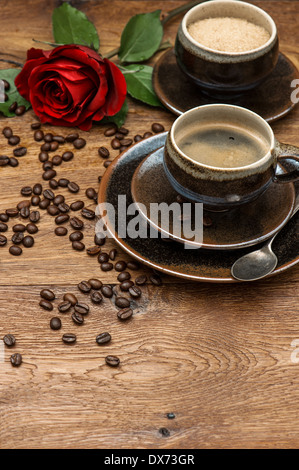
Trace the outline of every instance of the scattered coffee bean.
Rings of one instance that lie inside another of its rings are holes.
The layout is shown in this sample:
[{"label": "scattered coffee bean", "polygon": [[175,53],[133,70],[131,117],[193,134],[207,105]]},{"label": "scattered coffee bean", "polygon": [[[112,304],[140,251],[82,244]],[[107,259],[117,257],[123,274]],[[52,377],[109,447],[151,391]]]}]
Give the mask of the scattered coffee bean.
[{"label": "scattered coffee bean", "polygon": [[76,217],[74,217],[70,219],[70,225],[74,228],[72,229],[78,230],[82,230],[84,228],[84,224],[82,220]]},{"label": "scattered coffee bean", "polygon": [[85,247],[84,243],[83,243],[79,241],[75,241],[73,242],[72,243],[72,248],[77,251],[84,251]]},{"label": "scattered coffee bean", "polygon": [[81,210],[84,206],[84,202],[80,200],[74,202],[70,205],[70,209],[73,211],[76,211]]},{"label": "scattered coffee bean", "polygon": [[9,347],[13,347],[16,343],[16,339],[15,339],[14,335],[10,334],[8,334],[3,337],[3,341],[5,345],[5,346]]},{"label": "scattered coffee bean", "polygon": [[134,282],[133,282],[130,280],[126,280],[122,282],[121,281],[120,288],[123,291],[129,291],[129,290],[133,285],[134,287]]},{"label": "scattered coffee bean", "polygon": [[88,198],[92,200],[95,200],[97,197],[97,193],[94,188],[88,188],[85,193],[87,197]]},{"label": "scattered coffee bean", "polygon": [[15,158],[14,157],[10,157],[8,164],[9,166],[13,167],[17,167],[19,165],[19,161]]},{"label": "scattered coffee bean", "polygon": [[91,297],[90,295],[91,301],[95,304],[100,304],[102,302],[103,298],[101,294],[97,291],[93,292],[92,291]]},{"label": "scattered coffee bean", "polygon": [[27,148],[25,147],[19,147],[13,150],[14,157],[15,156],[16,157],[20,157],[26,155],[27,151]]},{"label": "scattered coffee bean", "polygon": [[136,261],[128,261],[127,264],[128,269],[135,270],[141,269],[140,268],[140,264]]},{"label": "scattered coffee bean", "polygon": [[50,185],[51,189],[56,189],[60,186],[59,185],[57,181],[58,180],[52,179],[49,181],[49,187]]},{"label": "scattered coffee bean", "polygon": [[34,140],[38,142],[43,140],[44,138],[44,133],[43,131],[38,129],[38,131],[37,129],[34,133]]},{"label": "scattered coffee bean", "polygon": [[104,344],[109,343],[111,340],[111,335],[107,332],[105,332],[98,335],[97,334],[96,340],[97,344],[101,345]]},{"label": "scattered coffee bean", "polygon": [[2,247],[6,245],[7,243],[7,239],[4,235],[0,235],[0,247]]},{"label": "scattered coffee bean", "polygon": [[92,288],[92,289],[96,290],[100,290],[101,289],[103,284],[102,283],[100,280],[96,279],[92,279],[88,280],[88,282]]},{"label": "scattered coffee bean", "polygon": [[67,228],[63,227],[57,227],[54,232],[55,232],[55,235],[60,236],[66,236],[68,232]]},{"label": "scattered coffee bean", "polygon": [[41,200],[40,196],[34,195],[33,195],[31,199],[31,204],[34,206],[38,206]]},{"label": "scattered coffee bean", "polygon": [[19,213],[21,217],[21,218],[26,219],[28,218],[30,214],[30,210],[29,207],[23,207],[19,212]]},{"label": "scattered coffee bean", "polygon": [[52,290],[48,289],[42,289],[40,292],[40,297],[48,301],[53,301],[55,298],[55,294]]},{"label": "scattered coffee bean", "polygon": [[110,366],[111,367],[115,367],[119,366],[120,362],[120,359],[118,357],[109,355],[110,356],[106,356],[105,359],[106,364]]},{"label": "scattered coffee bean", "polygon": [[60,178],[58,181],[58,185],[61,187],[65,187],[65,189],[68,185],[70,181],[68,179],[64,178]]},{"label": "scattered coffee bean", "polygon": [[53,135],[53,140],[59,143],[60,144],[64,144],[65,142],[65,138],[63,136],[59,135],[55,135],[54,137]]},{"label": "scattered coffee bean", "polygon": [[5,213],[1,213],[0,216],[0,221],[5,222],[7,222],[9,220],[9,216]]},{"label": "scattered coffee bean", "polygon": [[84,322],[84,317],[79,313],[75,311],[75,312],[72,313],[71,317],[74,323],[78,325],[82,325]]},{"label": "scattered coffee bean", "polygon": [[62,302],[58,305],[58,309],[60,313],[65,313],[69,311],[72,306],[71,302],[70,302],[66,300]]},{"label": "scattered coffee bean", "polygon": [[91,220],[95,218],[95,213],[94,211],[87,208],[83,208],[81,212],[82,217],[86,218],[87,219]]},{"label": "scattered coffee bean", "polygon": [[7,127],[9,126],[5,127],[4,127],[2,131],[2,134],[8,139],[13,136],[13,132],[11,128],[12,127]]},{"label": "scattered coffee bean", "polygon": [[151,137],[153,135],[152,132],[146,132],[145,134],[144,132],[143,138],[145,139]]},{"label": "scattered coffee bean", "polygon": [[31,129],[34,130],[40,129],[41,125],[41,123],[39,122],[35,122],[31,124]]},{"label": "scattered coffee bean", "polygon": [[87,248],[86,251],[86,253],[90,256],[95,256],[99,254],[101,250],[101,248],[99,246],[95,245],[95,246]]},{"label": "scattered coffee bean", "polygon": [[118,275],[117,280],[120,282],[126,281],[131,279],[131,274],[129,272],[125,271],[122,272]]},{"label": "scattered coffee bean", "polygon": [[130,307],[130,302],[127,298],[123,297],[116,297],[115,301],[115,305],[121,309]]},{"label": "scattered coffee bean", "polygon": [[40,212],[38,211],[33,211],[30,213],[29,220],[33,223],[37,223],[40,219]]},{"label": "scattered coffee bean", "polygon": [[118,311],[117,316],[120,320],[126,320],[132,317],[133,313],[133,310],[130,308],[125,308]]},{"label": "scattered coffee bean", "polygon": [[12,135],[12,136],[8,138],[8,141],[9,145],[14,146],[19,144],[20,142],[20,137],[16,135]]},{"label": "scattered coffee bean", "polygon": [[83,233],[79,231],[75,231],[70,234],[69,239],[71,242],[76,241],[81,241],[84,237]]},{"label": "scattered coffee bean", "polygon": [[67,135],[65,139],[66,142],[74,142],[75,140],[79,138],[79,134],[77,133],[70,133],[72,134]]},{"label": "scattered coffee bean", "polygon": [[163,125],[159,123],[153,123],[151,127],[152,131],[155,133],[160,133],[164,131],[165,129]]},{"label": "scattered coffee bean", "polygon": [[24,238],[24,233],[22,232],[17,232],[16,234],[15,232],[11,239],[12,243],[16,245],[21,244]]},{"label": "scattered coffee bean", "polygon": [[143,138],[141,135],[140,135],[138,134],[134,136],[134,140],[135,142],[139,142],[144,139]]},{"label": "scattered coffee bean", "polygon": [[61,202],[58,206],[59,211],[63,213],[66,213],[70,211],[70,206],[64,202],[62,204]]},{"label": "scattered coffee bean", "polygon": [[121,139],[120,142],[121,146],[127,147],[131,145],[132,145],[133,141],[132,139],[128,138],[126,139]]},{"label": "scattered coffee bean", "polygon": [[69,151],[67,151],[63,153],[62,156],[62,160],[66,162],[67,162],[73,159],[74,157],[74,156],[73,152]]},{"label": "scattered coffee bean", "polygon": [[26,229],[25,225],[21,224],[17,224],[12,227],[13,232],[24,232]]},{"label": "scattered coffee bean", "polygon": [[114,138],[111,142],[111,147],[114,149],[118,149],[122,146],[121,145],[120,141],[116,138]]},{"label": "scattered coffee bean", "polygon": [[5,210],[7,216],[11,218],[15,217],[19,215],[19,212],[17,208],[8,208],[10,209],[6,209],[6,212]]},{"label": "scattered coffee bean", "polygon": [[115,249],[111,249],[113,250],[110,250],[109,254],[109,258],[113,261],[114,261],[117,255],[117,250]]},{"label": "scattered coffee bean", "polygon": [[87,315],[89,312],[89,306],[87,304],[80,302],[78,302],[74,307],[74,308],[76,312],[81,314],[82,315]]},{"label": "scattered coffee bean", "polygon": [[8,156],[2,155],[0,157],[0,167],[2,167],[7,166],[10,160],[10,158]]},{"label": "scattered coffee bean", "polygon": [[26,110],[26,107],[23,105],[19,106],[15,109],[15,114],[18,116],[20,116],[24,114]]},{"label": "scattered coffee bean", "polygon": [[49,207],[50,203],[51,202],[47,199],[44,199],[40,201],[39,206],[40,209],[45,210]]},{"label": "scattered coffee bean", "polygon": [[25,201],[21,201],[17,204],[17,208],[19,211],[24,207],[30,207],[30,201],[28,200],[23,200]]},{"label": "scattered coffee bean", "polygon": [[114,269],[119,272],[124,271],[127,267],[127,263],[125,261],[121,260],[119,261],[115,264]]},{"label": "scattered coffee bean", "polygon": [[69,215],[65,214],[60,214],[62,215],[58,215],[55,219],[55,223],[58,225],[60,225],[69,221]]},{"label": "scattered coffee bean", "polygon": [[52,141],[50,144],[50,150],[51,152],[55,152],[59,147],[59,143],[56,141]]},{"label": "scattered coffee bean", "polygon": [[112,160],[106,160],[103,165],[106,169],[112,162]]},{"label": "scattered coffee bean", "polygon": [[79,290],[83,293],[85,293],[85,294],[90,292],[91,290],[91,285],[86,281],[82,281],[77,285],[79,286],[77,286]]},{"label": "scattered coffee bean", "polygon": [[106,137],[110,137],[114,135],[115,135],[115,134],[117,131],[116,127],[111,127],[107,129],[106,129],[104,133],[104,134]]},{"label": "scattered coffee bean", "polygon": [[28,225],[27,223],[26,229],[29,234],[34,234],[38,232],[38,227],[33,223],[29,223]]},{"label": "scattered coffee bean", "polygon": [[101,291],[104,297],[108,298],[112,298],[113,296],[113,291],[111,287],[107,285],[103,285],[101,289]]},{"label": "scattered coffee bean", "polygon": [[39,161],[42,163],[44,163],[48,161],[49,157],[48,153],[46,152],[40,152],[39,155]]},{"label": "scattered coffee bean", "polygon": [[78,184],[74,182],[70,182],[67,187],[70,192],[73,193],[78,193],[80,189],[80,188]]},{"label": "scattered coffee bean", "polygon": [[57,166],[61,165],[62,161],[62,157],[60,155],[57,155],[53,156],[52,160],[52,164],[55,166]]},{"label": "scattered coffee bean", "polygon": [[61,329],[62,325],[60,318],[56,317],[53,317],[50,321],[50,328],[53,330],[57,330]]},{"label": "scattered coffee bean", "polygon": [[162,280],[160,276],[154,274],[149,277],[149,279],[153,285],[160,286],[162,284]]},{"label": "scattered coffee bean", "polygon": [[113,264],[109,262],[105,262],[101,264],[101,270],[105,272],[109,271],[113,269]]},{"label": "scattered coffee bean", "polygon": [[109,261],[109,257],[108,253],[100,253],[98,257],[98,261],[100,264],[103,263],[107,263]]},{"label": "scattered coffee bean", "polygon": [[48,133],[44,135],[44,141],[47,142],[52,142],[53,138],[53,134],[52,133]]},{"label": "scattered coffee bean", "polygon": [[54,205],[50,205],[49,207],[48,205],[47,212],[52,216],[56,216],[60,214],[60,211],[58,207]]},{"label": "scattered coffee bean", "polygon": [[17,353],[13,354],[10,358],[10,361],[13,367],[19,367],[22,363],[22,358],[21,354]]},{"label": "scattered coffee bean", "polygon": [[63,300],[71,303],[72,306],[76,305],[78,303],[78,299],[77,298],[74,294],[70,293],[65,293],[63,297]]},{"label": "scattered coffee bean", "polygon": [[26,196],[24,197],[28,197],[31,196],[32,192],[32,187],[28,186],[26,186],[22,188],[21,191],[21,195]]},{"label": "scattered coffee bean", "polygon": [[58,195],[56,196],[55,196],[53,200],[53,204],[57,206],[60,204],[64,203],[65,199],[63,195]]},{"label": "scattered coffee bean", "polygon": [[135,280],[136,285],[139,285],[140,286],[145,284],[147,280],[147,276],[145,275],[140,275],[142,276],[138,276]]},{"label": "scattered coffee bean", "polygon": [[118,132],[116,132],[115,136],[114,134],[115,139],[120,140],[124,139],[124,135],[122,133]]},{"label": "scattered coffee bean", "polygon": [[81,138],[77,138],[77,139],[73,141],[73,144],[76,149],[82,149],[86,144],[86,143],[85,139]]},{"label": "scattered coffee bean", "polygon": [[49,152],[51,149],[51,144],[46,142],[47,143],[42,144],[40,148],[42,152]]},{"label": "scattered coffee bean", "polygon": [[62,341],[66,344],[74,344],[76,341],[76,335],[71,333],[67,333],[62,336]]},{"label": "scattered coffee bean", "polygon": [[42,167],[44,171],[45,171],[49,170],[53,168],[53,163],[51,161],[47,161],[45,162],[44,162]]},{"label": "scattered coffee bean", "polygon": [[16,245],[11,245],[13,246],[10,246],[9,250],[10,254],[12,254],[14,256],[20,256],[22,253],[22,248]]},{"label": "scattered coffee bean", "polygon": [[56,174],[57,174],[55,170],[51,169],[47,170],[43,173],[42,178],[46,181],[48,181],[54,178],[55,178]]},{"label": "scattered coffee bean", "polygon": [[133,286],[129,288],[129,293],[131,296],[131,297],[135,298],[139,298],[142,294],[141,290],[137,286]]},{"label": "scattered coffee bean", "polygon": [[8,225],[6,223],[2,222],[0,222],[0,232],[6,232],[8,229]]},{"label": "scattered coffee bean", "polygon": [[103,147],[103,146],[99,148],[98,151],[99,156],[105,159],[109,157],[110,155],[110,154],[109,150],[105,147]]},{"label": "scattered coffee bean", "polygon": [[103,246],[105,244],[106,240],[106,235],[101,232],[97,232],[94,237],[94,241],[96,245],[101,246]]},{"label": "scattered coffee bean", "polygon": [[9,110],[11,112],[15,112],[16,108],[17,110],[18,105],[19,104],[15,101],[10,105]]},{"label": "scattered coffee bean", "polygon": [[42,308],[48,311],[52,311],[53,309],[53,305],[50,301],[42,299],[39,304]]}]

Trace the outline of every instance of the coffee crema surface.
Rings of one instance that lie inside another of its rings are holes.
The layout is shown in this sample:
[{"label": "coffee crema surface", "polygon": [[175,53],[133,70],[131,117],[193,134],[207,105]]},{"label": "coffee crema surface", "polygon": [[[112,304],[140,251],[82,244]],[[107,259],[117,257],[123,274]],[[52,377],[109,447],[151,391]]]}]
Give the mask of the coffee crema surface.
[{"label": "coffee crema surface", "polygon": [[219,168],[237,168],[246,166],[254,163],[263,158],[266,154],[268,150],[267,141],[260,136],[254,134],[245,128],[232,126],[228,124],[218,123],[214,122],[203,124],[199,127],[195,126],[180,135],[176,141],[179,148],[183,153],[196,162],[209,166]]},{"label": "coffee crema surface", "polygon": [[222,52],[233,53],[239,53],[252,51],[264,45],[270,38],[269,32],[263,27],[259,26],[244,19],[231,17],[214,17],[196,21],[188,26],[188,31],[195,41],[208,48]]}]

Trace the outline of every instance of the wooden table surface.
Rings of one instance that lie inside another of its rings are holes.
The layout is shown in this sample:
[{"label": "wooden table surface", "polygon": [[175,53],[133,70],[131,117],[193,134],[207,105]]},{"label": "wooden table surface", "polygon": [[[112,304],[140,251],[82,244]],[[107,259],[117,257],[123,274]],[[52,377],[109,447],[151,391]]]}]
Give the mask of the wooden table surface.
[{"label": "wooden table surface", "polygon": [[[72,250],[68,237],[54,237],[54,219],[43,211],[34,247],[26,250],[20,258],[9,255],[7,247],[0,249],[0,337],[9,332],[16,336],[17,343],[13,351],[22,353],[23,363],[20,368],[12,368],[8,359],[13,352],[6,348],[4,362],[0,362],[0,448],[182,448],[299,448],[299,364],[291,360],[291,354],[297,354],[291,343],[299,337],[299,265],[279,276],[253,283],[221,284],[194,283],[163,275],[163,286],[157,287],[149,283],[142,288],[143,294],[133,318],[127,322],[120,322],[116,316],[116,306],[107,299],[99,307],[93,306],[83,326],[74,325],[69,315],[62,316],[63,328],[58,333],[49,329],[49,319],[54,315],[39,308],[39,293],[42,287],[51,287],[56,293],[55,309],[64,292],[77,292],[77,282],[95,277],[106,283],[116,284],[117,272],[103,273],[96,259]],[[51,0],[3,0],[1,4],[0,57],[21,61],[25,59],[27,49],[33,46],[32,38],[51,42],[51,12],[58,2]],[[122,29],[132,15],[161,8],[165,12],[184,3],[179,1],[167,1],[77,0],[74,5],[87,14],[100,32],[101,52],[105,53],[118,45]],[[19,193],[22,186],[42,182],[40,164],[37,158],[40,146],[33,140],[30,125],[35,119],[31,110],[23,116],[10,119],[1,118],[1,128],[9,124],[29,149],[18,168],[0,168],[0,212],[24,199]],[[103,135],[103,127],[96,126],[89,133],[79,132],[88,142],[84,150],[76,151],[74,160],[58,168],[58,175],[79,183],[81,188],[78,197],[94,208],[85,195],[86,187],[98,188],[97,178],[105,171],[97,152],[99,145],[109,145],[109,139]],[[298,1],[265,1],[251,2],[262,7],[272,15],[278,26],[282,51],[299,67]],[[168,130],[175,117],[168,112],[142,105],[130,99],[130,109],[126,125],[130,130],[130,136],[150,130],[152,122],[159,121]],[[273,125],[277,139],[299,146],[299,106],[290,115]],[[176,18],[165,26],[165,38],[174,41],[180,18]],[[112,333],[112,343],[101,347],[95,343],[96,335],[105,331]],[[66,332],[75,332],[78,338],[76,346],[65,346],[60,337]],[[107,354],[118,355],[122,364],[116,369],[107,367],[104,359]],[[89,222],[85,231],[86,247],[92,244],[94,225]],[[10,151],[2,134],[0,138],[1,152]],[[158,430],[164,427],[170,431],[170,436],[163,436]],[[77,198],[62,190],[68,202]],[[58,128],[53,131],[67,135],[68,129]],[[119,250],[118,260],[129,258]],[[169,412],[176,414],[174,420],[166,419]],[[111,240],[106,244],[107,250],[115,246]],[[142,268],[140,272],[150,273],[149,268]]]}]

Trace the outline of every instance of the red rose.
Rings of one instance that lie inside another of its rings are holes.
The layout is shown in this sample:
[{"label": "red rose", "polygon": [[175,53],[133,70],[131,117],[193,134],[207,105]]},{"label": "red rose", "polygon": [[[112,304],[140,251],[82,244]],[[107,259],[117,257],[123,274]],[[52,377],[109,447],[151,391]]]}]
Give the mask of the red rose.
[{"label": "red rose", "polygon": [[56,125],[72,127],[77,126],[83,130],[90,130],[93,121],[100,121],[106,116],[114,116],[121,108],[126,98],[126,83],[123,75],[116,65],[107,59],[104,59],[93,50],[85,46],[71,45],[64,45],[48,51],[33,48],[28,51],[27,60],[22,70],[15,80],[16,86],[20,94],[30,102],[34,111],[41,121]]}]

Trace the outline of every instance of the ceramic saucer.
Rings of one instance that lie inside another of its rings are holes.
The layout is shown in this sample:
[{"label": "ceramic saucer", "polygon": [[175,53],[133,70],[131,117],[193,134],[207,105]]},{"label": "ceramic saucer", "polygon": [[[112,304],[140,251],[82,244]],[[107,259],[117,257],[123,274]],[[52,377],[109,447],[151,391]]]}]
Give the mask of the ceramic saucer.
[{"label": "ceramic saucer", "polygon": [[[131,189],[132,197],[140,213],[153,228],[181,243],[187,242],[191,245],[207,249],[228,250],[248,247],[264,241],[274,235],[286,222],[291,216],[295,200],[295,190],[293,184],[271,184],[264,194],[252,202],[226,212],[208,212],[213,224],[203,229],[203,242],[199,243],[185,239],[182,230],[175,236],[172,217],[170,217],[168,230],[162,228],[161,220],[154,222],[150,217],[150,203],[159,204],[163,202],[169,205],[176,201],[177,194],[169,182],[164,171],[163,160],[163,146],[145,158],[137,168],[132,178]],[[194,232],[194,212],[191,216],[191,228]]]},{"label": "ceramic saucer", "polygon": [[[119,246],[130,255],[146,265],[166,273],[190,280],[222,283],[226,282],[233,283],[238,282],[230,275],[230,268],[239,256],[249,252],[253,248],[248,248],[237,250],[185,250],[183,244],[161,239],[121,238],[116,229],[114,231],[113,220],[108,219],[107,228]],[[99,192],[99,203],[110,203],[115,210],[117,228],[119,195],[125,195],[127,206],[132,203],[131,188],[131,181],[136,168],[147,155],[164,145],[167,133],[163,133],[154,136],[137,143],[114,160],[107,169],[102,179]],[[275,270],[269,276],[280,273],[299,263],[299,240],[298,236],[299,220],[299,212],[287,224],[277,236],[273,244],[273,249],[278,257],[278,264]]]},{"label": "ceramic saucer", "polygon": [[157,95],[164,106],[177,115],[181,114],[192,108],[202,105],[223,102],[236,105],[250,109],[261,116],[270,123],[281,118],[291,111],[295,105],[291,100],[291,82],[299,77],[298,71],[290,60],[280,52],[277,65],[274,70],[264,82],[253,90],[247,92],[240,97],[224,101],[214,100],[202,94],[197,86],[192,83],[183,73],[177,65],[174,49],[171,49],[162,55],[154,67],[153,80],[153,85]]}]

